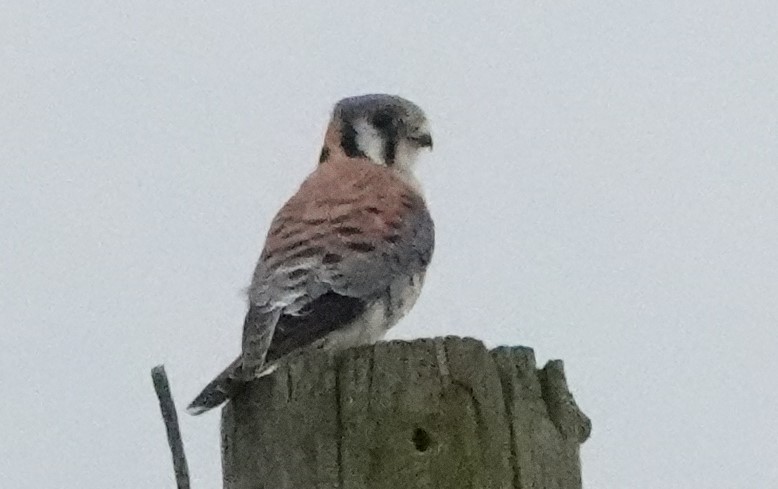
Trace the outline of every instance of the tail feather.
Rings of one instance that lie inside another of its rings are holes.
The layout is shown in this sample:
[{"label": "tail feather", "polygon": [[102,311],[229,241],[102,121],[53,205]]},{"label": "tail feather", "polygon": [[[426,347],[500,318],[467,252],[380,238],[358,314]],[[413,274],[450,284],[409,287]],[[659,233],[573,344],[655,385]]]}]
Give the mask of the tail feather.
[{"label": "tail feather", "polygon": [[186,410],[189,415],[198,415],[219,406],[230,398],[239,393],[245,384],[241,374],[241,357],[239,357],[203,389],[201,393],[190,403]]},{"label": "tail feather", "polygon": [[188,414],[197,415],[203,413],[220,405],[241,391],[247,381],[252,379],[259,375],[270,373],[271,369],[265,369],[262,373],[256,374],[257,370],[264,365],[266,355],[273,337],[274,330],[281,313],[279,309],[275,309],[268,311],[263,307],[250,304],[244,323],[242,347],[242,354],[211,382],[202,391],[187,408]]}]

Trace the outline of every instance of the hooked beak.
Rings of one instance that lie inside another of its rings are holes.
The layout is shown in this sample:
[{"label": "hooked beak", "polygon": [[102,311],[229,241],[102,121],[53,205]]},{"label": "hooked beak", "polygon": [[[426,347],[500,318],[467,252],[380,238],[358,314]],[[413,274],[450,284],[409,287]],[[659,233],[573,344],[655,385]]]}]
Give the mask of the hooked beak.
[{"label": "hooked beak", "polygon": [[417,136],[412,137],[409,139],[416,144],[421,148],[428,148],[433,149],[433,142],[432,138],[430,134],[424,133],[426,134],[421,134]]}]

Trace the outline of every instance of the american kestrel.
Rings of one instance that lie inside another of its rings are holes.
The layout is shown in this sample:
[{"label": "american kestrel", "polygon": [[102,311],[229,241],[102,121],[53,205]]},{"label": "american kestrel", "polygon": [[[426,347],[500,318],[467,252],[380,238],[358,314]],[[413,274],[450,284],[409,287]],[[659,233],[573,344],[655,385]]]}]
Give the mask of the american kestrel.
[{"label": "american kestrel", "polygon": [[426,115],[417,105],[396,95],[373,94],[346,98],[336,104],[326,134],[318,166],[280,210],[272,222],[248,292],[249,307],[244,323],[242,354],[204,389],[186,410],[191,414],[199,414],[218,406],[238,392],[246,381],[273,371],[280,360],[292,351],[314,344],[324,349],[338,350],[376,342],[409,311],[418,298],[434,246],[434,227],[418,182],[413,172],[419,151],[433,146]]}]

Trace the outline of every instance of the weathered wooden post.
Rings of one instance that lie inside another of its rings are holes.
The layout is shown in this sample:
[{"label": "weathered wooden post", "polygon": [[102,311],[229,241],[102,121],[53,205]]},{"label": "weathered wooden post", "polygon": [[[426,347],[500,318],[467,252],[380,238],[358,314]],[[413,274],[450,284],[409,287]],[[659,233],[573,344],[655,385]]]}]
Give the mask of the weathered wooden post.
[{"label": "weathered wooden post", "polygon": [[502,347],[489,351],[477,340],[449,337],[408,342],[394,341],[346,351],[332,357],[319,351],[301,354],[273,375],[257,380],[224,408],[222,416],[222,442],[225,489],[350,489],[475,488],[480,489],[581,488],[579,445],[590,435],[590,421],[577,407],[568,391],[561,362],[554,360],[538,371],[531,348]]}]

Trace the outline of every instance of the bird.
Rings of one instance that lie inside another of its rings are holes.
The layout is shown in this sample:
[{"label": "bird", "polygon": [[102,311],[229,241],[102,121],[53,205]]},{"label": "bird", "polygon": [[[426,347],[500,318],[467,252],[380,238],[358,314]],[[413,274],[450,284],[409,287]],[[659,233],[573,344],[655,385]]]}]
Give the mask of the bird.
[{"label": "bird", "polygon": [[281,208],[272,221],[248,290],[248,307],[243,326],[241,354],[198,395],[187,408],[188,414],[197,415],[219,406],[239,393],[249,380],[272,373],[288,354],[307,348],[338,351],[356,346],[374,344],[414,306],[421,291],[435,245],[434,224],[414,170],[420,153],[433,147],[429,123],[424,111],[414,103],[397,95],[367,94],[343,98],[335,104],[326,130],[318,164],[296,192]]}]

